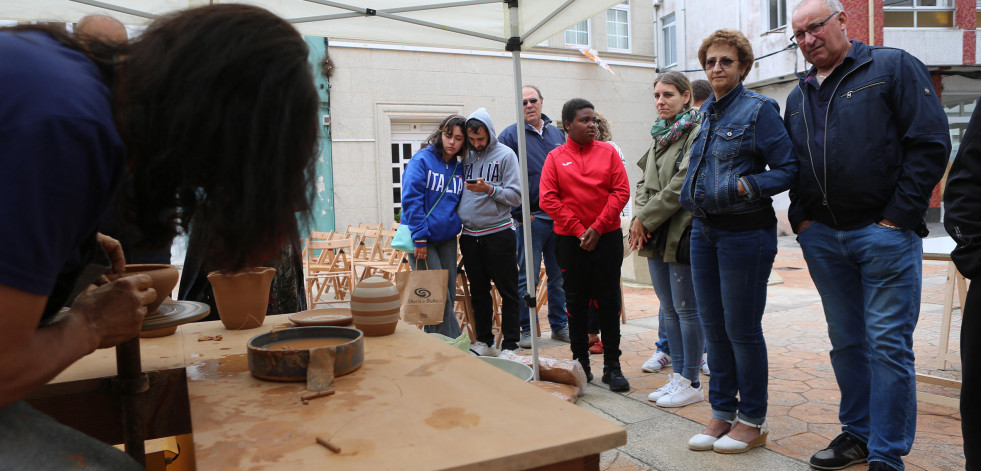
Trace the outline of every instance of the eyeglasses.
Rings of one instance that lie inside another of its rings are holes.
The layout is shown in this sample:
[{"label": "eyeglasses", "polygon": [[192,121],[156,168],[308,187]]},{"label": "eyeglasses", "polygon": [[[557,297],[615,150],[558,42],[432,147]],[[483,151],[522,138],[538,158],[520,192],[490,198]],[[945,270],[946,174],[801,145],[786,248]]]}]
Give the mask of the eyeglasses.
[{"label": "eyeglasses", "polygon": [[733,59],[726,57],[724,57],[718,60],[714,59],[709,59],[705,61],[705,70],[710,70],[714,69],[717,63],[724,69],[728,69],[732,66],[734,62],[741,62],[737,59]]},{"label": "eyeglasses", "polygon": [[527,106],[529,103],[534,104],[538,102],[540,100],[537,98],[529,98],[531,99],[527,99],[523,100],[523,106]]},{"label": "eyeglasses", "polygon": [[793,42],[798,44],[805,39],[807,33],[814,37],[823,31],[825,25],[836,15],[841,12],[834,12],[822,21],[811,25],[804,30],[793,33],[795,34],[789,39]]}]

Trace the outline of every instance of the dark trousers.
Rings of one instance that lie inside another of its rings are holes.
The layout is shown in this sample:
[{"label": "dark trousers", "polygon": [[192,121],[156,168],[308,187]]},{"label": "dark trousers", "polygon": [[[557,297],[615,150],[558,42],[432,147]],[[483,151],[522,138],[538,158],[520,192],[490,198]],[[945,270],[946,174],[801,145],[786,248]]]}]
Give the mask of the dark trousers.
[{"label": "dark trousers", "polygon": [[586,251],[580,247],[580,241],[577,237],[556,235],[556,256],[563,273],[563,285],[566,295],[566,306],[569,316],[569,328],[573,358],[578,360],[586,366],[589,362],[587,325],[590,301],[594,299],[604,348],[604,367],[619,368],[620,349],[619,298],[619,286],[623,249],[621,232],[619,229],[602,235],[594,251]]},{"label": "dark trousers", "polygon": [[518,316],[518,269],[514,261],[516,241],[513,231],[506,230],[477,237],[466,235],[460,236],[460,247],[466,272],[470,285],[471,303],[473,307],[477,340],[494,346],[494,336],[492,330],[493,307],[490,282],[493,281],[502,299],[501,313],[502,349],[509,350],[516,350],[519,337]]},{"label": "dark trousers", "polygon": [[967,471],[974,471],[981,470],[981,404],[977,400],[977,395],[981,389],[981,341],[981,308],[981,288],[974,279],[970,286],[962,313],[961,338],[960,342],[962,367],[962,385],[960,395],[960,406],[962,425],[962,430]]}]

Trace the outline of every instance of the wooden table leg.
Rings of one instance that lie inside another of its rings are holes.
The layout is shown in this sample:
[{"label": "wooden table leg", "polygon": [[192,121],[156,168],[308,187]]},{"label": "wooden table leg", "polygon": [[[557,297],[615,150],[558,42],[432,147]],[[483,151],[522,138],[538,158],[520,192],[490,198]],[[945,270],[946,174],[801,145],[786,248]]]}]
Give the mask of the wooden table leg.
[{"label": "wooden table leg", "polygon": [[125,452],[141,465],[145,466],[145,429],[141,403],[143,393],[149,389],[149,383],[146,376],[142,371],[139,338],[138,336],[128,341],[124,342],[116,347],[117,376],[117,384],[122,400],[122,421],[124,425],[124,440]]}]

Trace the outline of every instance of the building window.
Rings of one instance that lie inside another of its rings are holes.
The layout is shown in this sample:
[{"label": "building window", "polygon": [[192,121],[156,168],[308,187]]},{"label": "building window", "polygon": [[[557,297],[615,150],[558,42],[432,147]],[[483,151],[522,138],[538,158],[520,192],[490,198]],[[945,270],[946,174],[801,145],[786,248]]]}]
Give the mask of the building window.
[{"label": "building window", "polygon": [[629,51],[630,47],[629,30],[629,0],[621,3],[607,11],[607,47],[612,50]]},{"label": "building window", "polygon": [[786,15],[786,0],[763,0],[763,10],[766,16],[765,24],[766,26],[766,31],[772,31],[786,26],[787,22]]},{"label": "building window", "polygon": [[885,0],[884,9],[885,27],[908,28],[952,28],[954,24],[954,9],[953,0]]},{"label": "building window", "polygon": [[663,56],[662,61],[663,67],[669,67],[677,64],[677,50],[676,29],[675,14],[672,13],[662,18],[662,32]]},{"label": "building window", "polygon": [[977,29],[977,25],[981,25],[981,0],[976,1],[976,25],[975,29]]},{"label": "building window", "polygon": [[568,45],[583,46],[590,46],[589,35],[589,20],[586,20],[565,31],[565,42]]}]

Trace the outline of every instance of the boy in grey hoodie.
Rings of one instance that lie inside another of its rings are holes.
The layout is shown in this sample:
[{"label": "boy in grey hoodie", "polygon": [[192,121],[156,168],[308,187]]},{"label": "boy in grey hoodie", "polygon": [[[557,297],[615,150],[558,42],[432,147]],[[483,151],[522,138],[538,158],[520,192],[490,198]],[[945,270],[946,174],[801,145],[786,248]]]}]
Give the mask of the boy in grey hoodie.
[{"label": "boy in grey hoodie", "polygon": [[517,284],[518,272],[514,259],[516,242],[510,209],[521,204],[519,164],[515,153],[508,147],[498,142],[496,130],[486,109],[480,108],[468,117],[466,128],[470,149],[464,159],[463,175],[466,182],[457,211],[463,225],[460,248],[469,282],[477,339],[471,348],[477,355],[492,356],[497,355],[492,330],[492,302],[489,283],[493,281],[502,299],[502,350],[516,350],[519,337]]}]

